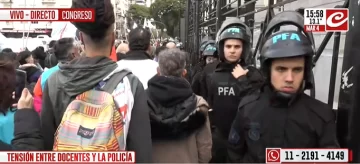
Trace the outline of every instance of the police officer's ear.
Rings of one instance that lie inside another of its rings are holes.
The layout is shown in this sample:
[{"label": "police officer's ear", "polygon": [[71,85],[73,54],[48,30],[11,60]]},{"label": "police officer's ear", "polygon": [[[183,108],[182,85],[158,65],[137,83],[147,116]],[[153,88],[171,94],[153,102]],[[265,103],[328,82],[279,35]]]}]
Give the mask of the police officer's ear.
[{"label": "police officer's ear", "polygon": [[187,73],[187,70],[185,68],[182,73],[182,77],[186,77]]},{"label": "police officer's ear", "polygon": [[161,75],[160,72],[160,68],[158,66],[157,68],[157,75]]}]

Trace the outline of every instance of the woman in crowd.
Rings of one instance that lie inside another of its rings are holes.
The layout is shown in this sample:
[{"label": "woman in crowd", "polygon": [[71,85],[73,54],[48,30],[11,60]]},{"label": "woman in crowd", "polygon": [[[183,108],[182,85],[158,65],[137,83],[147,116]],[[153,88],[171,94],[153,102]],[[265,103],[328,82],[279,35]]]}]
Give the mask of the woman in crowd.
[{"label": "woman in crowd", "polygon": [[24,71],[26,72],[27,78],[27,85],[28,89],[32,92],[37,81],[40,77],[43,71],[36,65],[32,54],[30,51],[23,51],[18,54],[17,59],[20,64],[19,68]]},{"label": "woman in crowd", "polygon": [[[44,145],[40,133],[40,122],[38,114],[32,109],[33,103],[33,99],[29,91],[26,89],[23,90],[21,96],[16,103],[14,92],[16,87],[16,71],[14,61],[7,59],[8,54],[4,53],[0,53],[0,92],[3,94],[0,97],[0,151],[13,150],[42,150]],[[15,101],[16,105],[13,105]]]}]

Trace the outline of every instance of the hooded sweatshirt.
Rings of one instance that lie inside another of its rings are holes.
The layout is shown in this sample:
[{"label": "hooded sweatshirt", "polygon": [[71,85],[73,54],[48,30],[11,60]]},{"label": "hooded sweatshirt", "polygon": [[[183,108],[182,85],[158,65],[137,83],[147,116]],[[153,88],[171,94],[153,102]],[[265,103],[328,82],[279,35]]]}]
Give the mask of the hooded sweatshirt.
[{"label": "hooded sweatshirt", "polygon": [[192,91],[190,84],[183,78],[156,76],[149,80],[147,92],[149,98],[148,102],[151,108],[150,113],[153,148],[153,162],[158,163],[207,163],[211,158],[211,149],[212,143],[210,125],[207,113],[209,108],[204,99],[195,95]]},{"label": "hooded sweatshirt", "polygon": [[[43,88],[44,90],[45,83],[50,76],[55,72],[59,70],[59,66],[57,65],[48,69],[44,70],[43,74],[40,76],[34,87],[33,96],[34,94],[34,109],[39,113],[41,112],[42,100]],[[116,62],[117,60],[116,52],[114,46],[111,53],[112,54],[108,57],[112,60]]]},{"label": "hooded sweatshirt", "polygon": [[[46,147],[46,150],[51,150],[54,142],[54,135],[56,130],[62,119],[64,112],[71,101],[71,99],[84,92],[95,88],[102,81],[111,77],[114,73],[122,70],[117,65],[114,61],[106,57],[95,57],[91,58],[85,57],[80,57],[68,63],[59,63],[59,71],[54,72],[45,83],[43,94],[43,98],[41,115],[42,127],[42,133]],[[127,150],[136,152],[136,162],[151,162],[151,136],[149,116],[149,108],[147,104],[147,98],[142,85],[138,79],[134,75],[130,74],[122,80],[112,94],[116,104],[124,115],[125,120],[124,130],[124,134],[126,142],[126,146]]]}]

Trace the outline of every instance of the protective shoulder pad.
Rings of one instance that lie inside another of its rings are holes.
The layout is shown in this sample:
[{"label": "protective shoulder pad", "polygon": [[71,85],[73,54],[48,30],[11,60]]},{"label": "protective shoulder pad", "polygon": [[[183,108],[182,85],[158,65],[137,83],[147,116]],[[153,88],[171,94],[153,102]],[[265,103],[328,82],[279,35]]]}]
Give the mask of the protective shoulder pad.
[{"label": "protective shoulder pad", "polygon": [[326,104],[320,101],[305,94],[304,95],[304,101],[306,101],[307,102],[303,104],[306,104],[308,108],[310,108],[311,111],[316,114],[319,118],[325,122],[328,122],[335,118],[335,114],[331,108]]},{"label": "protective shoulder pad", "polygon": [[257,90],[251,94],[246,96],[242,98],[239,104],[238,109],[240,109],[246,105],[255,101],[256,100],[258,100],[260,96],[260,90]]}]

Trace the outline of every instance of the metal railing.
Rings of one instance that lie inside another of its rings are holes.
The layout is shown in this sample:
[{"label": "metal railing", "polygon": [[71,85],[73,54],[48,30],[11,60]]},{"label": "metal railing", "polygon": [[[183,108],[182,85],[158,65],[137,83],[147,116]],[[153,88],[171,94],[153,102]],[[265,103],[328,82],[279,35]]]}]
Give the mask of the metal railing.
[{"label": "metal railing", "polygon": [[[260,7],[256,7],[256,3],[261,1],[259,0],[244,0],[243,5],[241,0],[187,0],[186,23],[186,33],[185,48],[191,55],[191,63],[194,64],[198,62],[198,55],[199,43],[204,36],[209,36],[215,39],[216,32],[220,27],[222,22],[228,17],[238,17],[244,20],[244,21],[252,30],[253,35],[254,33],[254,29],[259,28],[261,32],[256,41],[253,57],[254,64],[257,59],[255,57],[259,50],[263,39],[263,34],[268,24],[275,14],[274,8],[277,8],[296,1],[298,0],[277,0],[277,3],[274,3],[274,0],[268,0],[267,6]],[[328,102],[329,106],[332,106],[334,98],[336,74],[340,40],[340,32],[335,35],[333,52],[331,73],[329,91]],[[314,57],[314,66],[331,38],[334,33],[327,33],[322,42],[318,48]],[[255,13],[266,12],[265,18],[259,22],[255,22]],[[347,8],[349,3],[348,0],[341,6],[336,7]],[[315,95],[315,89],[314,88],[310,94],[314,97]],[[299,8],[298,12],[302,12],[303,8]],[[255,26],[255,24],[260,24],[260,26]],[[252,38],[254,44],[254,37],[253,39]]]},{"label": "metal railing", "polygon": [[[282,8],[287,4],[298,1],[296,0],[277,0],[276,4],[273,0],[268,0],[267,6],[260,7],[256,5],[261,0],[244,0],[243,5],[241,0],[187,0],[186,25],[185,50],[191,54],[191,64],[194,65],[199,61],[198,56],[199,45],[201,40],[204,36],[210,36],[214,38],[222,23],[227,17],[240,17],[252,30],[253,36],[254,38],[254,30],[262,31],[256,40],[252,39],[254,48],[253,59],[254,63],[257,60],[256,55],[260,48],[263,38],[264,31],[270,21],[278,11],[273,10],[276,8]],[[335,33],[334,38],[333,53],[332,58],[328,99],[328,105],[333,108],[336,80],[336,71],[338,68],[338,63],[340,39],[340,33]],[[316,51],[313,61],[315,67],[317,62],[334,33],[329,32],[325,36]],[[255,20],[255,14],[260,13],[261,12],[266,15],[263,20]],[[347,122],[341,121],[338,118],[338,127],[347,128]],[[336,7],[345,8],[349,8],[349,0],[345,0],[344,4]],[[315,97],[315,88],[311,92],[311,96]],[[299,8],[298,12],[303,12],[303,8]],[[344,138],[343,134],[340,138]]]}]

